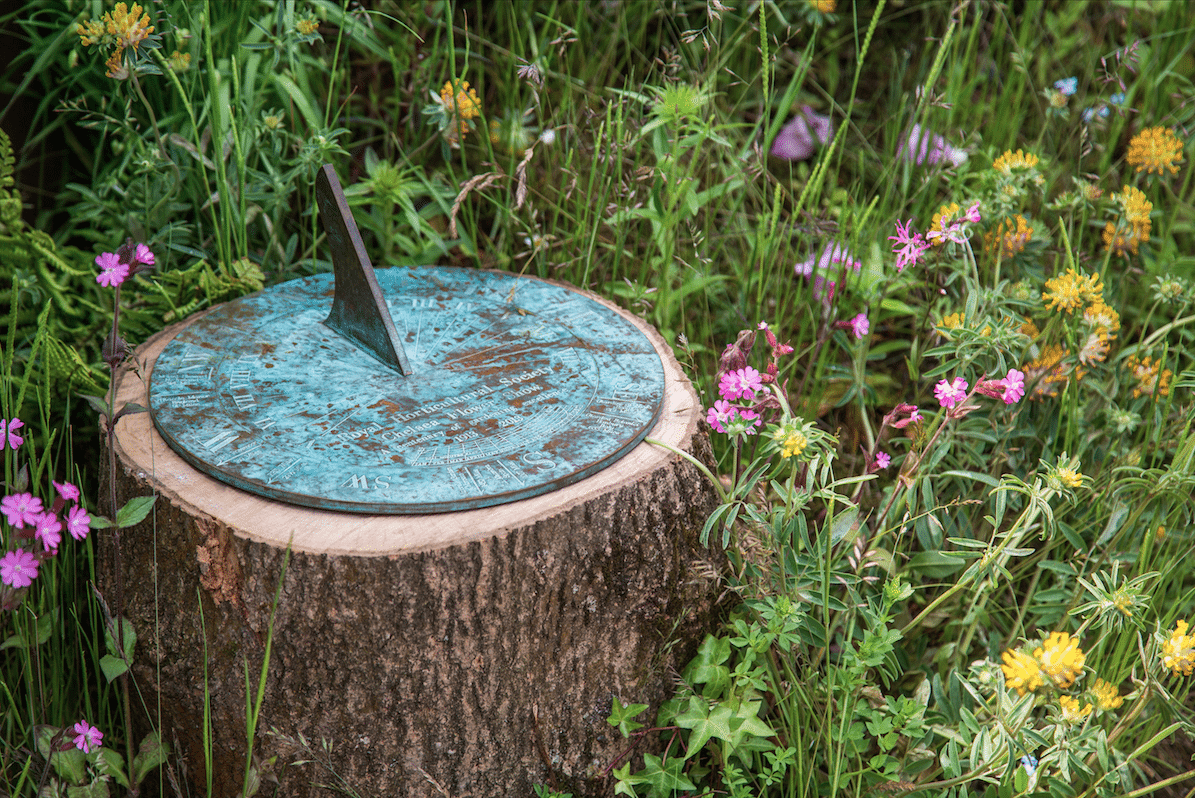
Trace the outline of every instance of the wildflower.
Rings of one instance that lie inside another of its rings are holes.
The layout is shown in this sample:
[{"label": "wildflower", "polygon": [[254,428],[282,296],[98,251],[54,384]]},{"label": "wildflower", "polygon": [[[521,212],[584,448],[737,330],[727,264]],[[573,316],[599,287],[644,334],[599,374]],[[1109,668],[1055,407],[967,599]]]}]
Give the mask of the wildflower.
[{"label": "wildflower", "polygon": [[1195,672],[1195,635],[1187,633],[1189,626],[1185,620],[1177,620],[1176,627],[1169,637],[1162,642],[1161,653],[1163,665],[1176,676],[1188,676]]},{"label": "wildflower", "polygon": [[1065,274],[1046,280],[1043,301],[1053,310],[1064,311],[1069,314],[1086,302],[1102,301],[1102,284],[1097,275],[1081,275],[1073,268],[1069,268]]},{"label": "wildflower", "polygon": [[1035,756],[1029,755],[1025,755],[1021,757],[1020,762],[1025,769],[1028,776],[1032,777],[1036,771],[1039,761]]},{"label": "wildflower", "polygon": [[926,164],[934,165],[946,161],[957,167],[966,161],[968,157],[967,153],[950,145],[943,137],[924,129],[918,124],[914,124],[905,140],[897,150],[896,157],[915,162],[919,166]]},{"label": "wildflower", "polygon": [[[446,82],[440,91],[440,100],[448,110],[458,116],[463,122],[477,118],[480,114],[480,101],[475,90],[471,88],[468,82],[458,78],[453,80]],[[463,128],[462,133],[467,132]]]},{"label": "wildflower", "polygon": [[814,297],[821,300],[828,307],[833,298],[838,282],[833,279],[828,279],[824,274],[829,273],[841,279],[851,270],[857,273],[862,270],[862,262],[856,259],[845,245],[830,240],[823,248],[821,252],[810,256],[806,261],[796,264],[794,271],[798,274],[812,279]]},{"label": "wildflower", "polygon": [[1151,224],[1150,217],[1153,207],[1142,191],[1132,186],[1125,185],[1122,189],[1121,195],[1117,198],[1123,209],[1126,220],[1135,226],[1143,226],[1147,227]]},{"label": "wildflower", "polygon": [[731,420],[734,410],[727,400],[718,400],[707,410],[707,423],[716,431],[720,433],[725,433],[725,424]]},{"label": "wildflower", "polygon": [[1177,164],[1183,162],[1182,152],[1183,144],[1171,129],[1162,127],[1154,127],[1142,131],[1131,139],[1126,159],[1129,164],[1135,166],[1138,173],[1145,171],[1149,174],[1155,171],[1161,176],[1167,169],[1173,174],[1178,172]]},{"label": "wildflower", "polygon": [[1076,489],[1082,486],[1083,475],[1076,470],[1068,467],[1061,467],[1056,469],[1053,475],[1060,485],[1069,488]]},{"label": "wildflower", "polygon": [[1091,713],[1093,708],[1091,703],[1087,703],[1081,709],[1077,699],[1070,696],[1061,696],[1059,699],[1061,710],[1061,719],[1069,725],[1077,725],[1085,720]]},{"label": "wildflower", "polygon": [[17,529],[21,529],[27,524],[35,524],[38,516],[43,510],[42,503],[40,499],[27,492],[6,496],[0,501],[0,510],[6,517],[10,525]]},{"label": "wildflower", "polygon": [[762,425],[762,420],[756,412],[747,409],[732,407],[729,418],[723,424],[727,435],[734,436],[755,434],[756,428]]},{"label": "wildflower", "polygon": [[84,540],[87,536],[90,530],[90,517],[86,510],[76,504],[68,512],[66,528],[68,532],[75,540],[80,541]]},{"label": "wildflower", "polygon": [[773,437],[781,443],[781,457],[785,459],[795,456],[798,456],[804,451],[808,444],[808,439],[801,431],[788,431],[781,427]]},{"label": "wildflower", "polygon": [[549,128],[542,131],[539,138],[542,143],[547,146],[551,146],[556,141],[556,134],[555,130]]},{"label": "wildflower", "polygon": [[1014,217],[1002,220],[995,228],[984,235],[984,250],[993,255],[998,254],[1002,260],[1008,260],[1023,251],[1033,234],[1034,230],[1028,223],[1024,216],[1018,214]]},{"label": "wildflower", "polygon": [[1033,691],[1044,684],[1038,661],[1021,651],[1009,649],[1002,654],[1004,664],[1001,666],[1005,677],[1005,683],[1009,688],[1016,689],[1020,696]]},{"label": "wildflower", "polygon": [[902,429],[911,424],[921,423],[923,419],[917,406],[903,403],[896,406],[891,413],[885,416],[884,422],[896,429]]},{"label": "wildflower", "polygon": [[1089,334],[1083,346],[1078,353],[1078,358],[1081,363],[1088,366],[1094,363],[1105,361],[1109,350],[1108,333],[1100,331],[1094,331]]},{"label": "wildflower", "polygon": [[1069,351],[1057,344],[1051,344],[1042,348],[1039,356],[1025,366],[1025,373],[1032,380],[1036,380],[1033,390],[1033,398],[1040,398],[1044,396],[1057,396],[1059,384],[1067,382],[1072,367],[1063,361],[1070,355]]},{"label": "wildflower", "polygon": [[810,106],[806,105],[801,108],[800,112],[781,129],[774,140],[770,151],[773,156],[787,160],[800,161],[812,157],[817,142],[825,146],[833,137],[833,130],[831,118],[814,112]]},{"label": "wildflower", "polygon": [[1006,151],[993,162],[993,169],[1010,177],[1014,171],[1025,171],[1035,168],[1039,162],[1039,157],[1031,153],[1027,154],[1020,149],[1014,153],[1010,150]]},{"label": "wildflower", "polygon": [[1132,391],[1133,398],[1156,395],[1164,397],[1169,395],[1169,383],[1173,372],[1161,369],[1161,360],[1155,362],[1151,357],[1139,358],[1135,355],[1131,355],[1125,361],[1125,367],[1137,381]]},{"label": "wildflower", "polygon": [[4,449],[5,445],[15,450],[23,444],[24,438],[16,433],[16,431],[26,425],[18,418],[15,417],[7,421],[0,419],[0,452]]},{"label": "wildflower", "polygon": [[0,581],[15,589],[27,588],[38,575],[38,561],[34,555],[23,549],[17,549],[6,554],[0,559]]},{"label": "wildflower", "polygon": [[310,18],[305,18],[297,21],[295,25],[296,32],[304,36],[310,36],[318,31],[318,21]]},{"label": "wildflower", "polygon": [[932,246],[938,246],[947,241],[961,244],[966,242],[969,237],[970,233],[966,223],[979,220],[978,203],[973,204],[967,211],[960,213],[960,206],[956,203],[943,204],[934,215],[930,229],[926,234],[926,238]]},{"label": "wildflower", "polygon": [[723,374],[719,384],[719,392],[723,399],[731,401],[741,399],[754,399],[757,391],[762,388],[762,381],[760,373],[755,369],[750,367],[747,367]]},{"label": "wildflower", "polygon": [[1053,85],[1058,92],[1068,97],[1074,95],[1077,90],[1077,77],[1072,76],[1068,78],[1056,81]]},{"label": "wildflower", "polygon": [[133,263],[149,266],[155,265],[155,256],[148,246],[142,243],[137,243],[133,259]]},{"label": "wildflower", "polygon": [[1102,711],[1110,711],[1118,708],[1123,704],[1124,698],[1119,695],[1118,686],[1105,682],[1102,678],[1098,678],[1091,689],[1091,695],[1094,700],[1097,708]]},{"label": "wildflower", "polygon": [[35,538],[41,541],[45,552],[56,553],[61,541],[62,524],[56,513],[50,512],[44,512],[39,514],[34,522],[35,530]]},{"label": "wildflower", "polygon": [[854,335],[858,340],[862,340],[868,333],[870,327],[868,318],[865,313],[859,313],[849,322]]},{"label": "wildflower", "polygon": [[1124,104],[1126,96],[1123,92],[1117,92],[1109,97],[1109,103],[1118,106]]},{"label": "wildflower", "polygon": [[1101,296],[1093,301],[1084,311],[1083,321],[1094,329],[1110,338],[1115,338],[1115,334],[1120,328],[1120,319],[1117,311],[1105,304]]},{"label": "wildflower", "polygon": [[935,386],[934,393],[942,408],[952,409],[966,398],[968,385],[967,381],[960,377],[956,377],[953,381],[949,382],[942,380]]},{"label": "wildflower", "polygon": [[53,481],[52,483],[56,491],[63,501],[78,501],[80,496],[79,488],[70,483],[60,483]]},{"label": "wildflower", "polygon": [[837,0],[808,0],[809,4],[815,8],[818,13],[825,14],[835,13]]},{"label": "wildflower", "polygon": [[101,273],[95,278],[98,284],[108,287],[115,287],[124,282],[129,273],[129,264],[121,262],[118,256],[114,253],[105,252],[95,258],[95,262],[101,269]]},{"label": "wildflower", "polygon": [[182,72],[187,71],[190,67],[192,57],[190,53],[186,53],[176,50],[169,56],[168,62],[171,69],[175,72]]},{"label": "wildflower", "polygon": [[977,201],[965,212],[965,217],[969,222],[978,223],[982,218],[979,209],[981,204]]},{"label": "wildflower", "polygon": [[897,256],[896,266],[899,273],[909,266],[916,266],[920,258],[930,246],[921,234],[914,231],[910,236],[912,219],[902,225],[898,219],[896,223],[897,235],[887,237],[896,242],[891,251]]},{"label": "wildflower", "polygon": [[999,398],[1007,404],[1016,404],[1024,395],[1024,373],[1015,369],[1010,369],[1004,379],[995,381],[983,381],[990,383],[991,387],[1000,392],[989,395]]},{"label": "wildflower", "polygon": [[874,467],[878,470],[886,469],[891,465],[891,457],[886,453],[881,451],[876,453],[874,461]]},{"label": "wildflower", "polygon": [[74,725],[73,729],[75,733],[74,743],[76,747],[85,753],[89,753],[94,748],[98,748],[102,746],[103,733],[97,728],[91,725],[84,719]]},{"label": "wildflower", "polygon": [[1066,689],[1070,687],[1081,672],[1085,661],[1085,655],[1079,647],[1078,639],[1072,639],[1068,632],[1052,632],[1042,646],[1034,650],[1034,654],[1043,672],[1050,677],[1054,684],[1060,689]]}]

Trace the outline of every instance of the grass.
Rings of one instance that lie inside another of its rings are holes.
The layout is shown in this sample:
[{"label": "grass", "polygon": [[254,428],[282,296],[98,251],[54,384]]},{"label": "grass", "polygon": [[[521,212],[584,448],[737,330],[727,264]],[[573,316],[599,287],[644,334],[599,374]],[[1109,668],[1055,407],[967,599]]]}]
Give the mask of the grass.
[{"label": "grass", "polygon": [[[1195,464],[1192,403],[1193,190],[1192,15],[1183,2],[841,2],[830,17],[809,2],[406,4],[168,2],[151,8],[153,29],[108,77],[112,40],[83,46],[74,26],[112,10],[100,1],[66,5],[28,1],[3,21],[24,42],[5,87],[33,110],[29,134],[0,165],[0,268],[7,277],[0,417],[25,420],[23,446],[5,449],[5,494],[54,498],[51,480],[78,483],[94,517],[114,514],[98,491],[102,464],[92,403],[108,385],[102,344],[112,321],[114,292],[95,283],[94,257],[131,237],[154,250],[157,266],[122,285],[120,331],[133,344],[192,311],[327,266],[311,202],[316,167],[336,165],[376,263],[473,265],[561,279],[611,296],[651,320],[676,347],[708,407],[724,397],[718,378],[749,366],[776,378],[747,397],[730,397],[712,437],[725,500],[704,531],[732,555],[727,584],[742,600],[723,629],[712,632],[657,719],[639,718],[628,695],[613,714],[642,750],[608,768],[621,794],[817,795],[847,793],[1133,795],[1190,790],[1188,756],[1195,724],[1189,673],[1195,581],[1188,563]],[[5,588],[3,791],[28,796],[51,775],[81,787],[78,750],[37,735],[89,718],[119,750],[131,702],[105,678],[105,614],[88,590],[96,532],[84,544],[66,540],[26,593]],[[807,107],[833,125],[805,161],[769,155],[774,139]],[[1184,156],[1160,174],[1138,170],[1133,141],[1153,127],[1174,131]],[[907,220],[918,233],[961,227],[900,271],[889,238]],[[1021,370],[1027,396],[1009,405],[975,390]],[[907,156],[914,128],[937,148],[967,155],[931,164]],[[959,379],[968,398],[952,409],[939,403],[934,386]],[[755,349],[735,360],[723,348],[753,329]],[[5,551],[39,546],[6,523]],[[993,165],[1018,149],[1039,160],[1002,171]],[[0,111],[0,130],[16,119],[12,104]],[[760,320],[792,351],[769,344]]]}]

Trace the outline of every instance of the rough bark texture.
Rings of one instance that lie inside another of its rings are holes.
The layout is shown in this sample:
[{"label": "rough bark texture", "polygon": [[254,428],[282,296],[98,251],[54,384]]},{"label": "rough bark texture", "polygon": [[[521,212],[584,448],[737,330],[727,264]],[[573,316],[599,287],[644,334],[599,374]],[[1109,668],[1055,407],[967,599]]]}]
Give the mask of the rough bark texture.
[{"label": "rough bark texture", "polygon": [[[270,628],[271,605],[284,567],[256,751],[275,760],[283,796],[330,794],[311,782],[346,783],[367,796],[530,796],[536,783],[552,783],[579,796],[610,793],[603,771],[627,745],[605,722],[613,696],[650,705],[648,720],[671,691],[670,672],[684,664],[713,617],[718,585],[708,577],[721,560],[698,544],[698,532],[717,498],[695,467],[658,446],[643,443],[616,464],[579,483],[541,497],[493,508],[436,516],[404,517],[356,516],[290,507],[236,491],[197,472],[170,451],[144,413],[117,422],[119,500],[157,492],[154,514],[123,535],[125,613],[140,633],[134,672],[139,684],[161,697],[166,741],[176,736],[193,781],[203,790],[202,724],[205,653],[212,710],[215,796],[233,796],[240,790],[245,754],[245,663],[255,690]],[[700,405],[666,345],[650,331],[665,363],[667,394],[661,420],[650,436],[708,460],[708,442],[699,432]],[[178,330],[172,327],[139,349],[141,375],[147,377],[157,353]],[[148,405],[143,381],[127,373],[120,386],[120,399]],[[114,571],[109,556],[102,589],[111,597]],[[284,767],[299,759],[322,760],[329,766]]]}]

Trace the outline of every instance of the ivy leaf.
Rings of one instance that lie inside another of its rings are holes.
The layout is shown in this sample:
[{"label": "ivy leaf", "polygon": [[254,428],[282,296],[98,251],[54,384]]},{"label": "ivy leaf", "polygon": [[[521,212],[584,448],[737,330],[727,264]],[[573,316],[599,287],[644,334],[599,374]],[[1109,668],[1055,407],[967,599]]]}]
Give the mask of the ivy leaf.
[{"label": "ivy leaf", "polygon": [[693,790],[697,787],[681,772],[685,760],[676,757],[670,758],[665,766],[661,758],[650,754],[644,754],[644,769],[639,775],[646,783],[650,784],[652,793],[656,795],[671,795],[680,790]]},{"label": "ivy leaf", "polygon": [[690,698],[688,709],[676,718],[676,725],[691,730],[685,759],[694,756],[711,738],[716,738],[732,743],[736,731],[743,721],[734,717],[734,712],[727,706],[718,703],[712,710],[703,699],[694,696]]},{"label": "ivy leaf", "polygon": [[649,708],[647,704],[637,704],[623,705],[618,697],[614,696],[612,700],[612,707],[607,721],[609,725],[617,727],[624,738],[629,737],[631,733],[644,725],[630,719]]}]

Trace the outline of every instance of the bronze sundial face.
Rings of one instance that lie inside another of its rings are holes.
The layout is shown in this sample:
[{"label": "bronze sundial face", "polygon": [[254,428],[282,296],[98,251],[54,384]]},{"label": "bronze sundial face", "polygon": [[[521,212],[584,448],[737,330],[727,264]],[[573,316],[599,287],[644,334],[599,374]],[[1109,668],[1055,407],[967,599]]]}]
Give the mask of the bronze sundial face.
[{"label": "bronze sundial face", "polygon": [[[449,267],[397,268],[372,271],[330,166],[321,173],[321,214],[330,232],[337,274],[298,279],[215,308],[185,328],[161,353],[151,375],[150,402],[154,423],[171,447],[199,470],[241,489],[283,502],[326,509],[381,514],[445,512],[499,504],[545,493],[589,476],[631,451],[657,422],[664,389],[663,366],[653,346],[635,324],[605,304],[560,284],[503,273]],[[331,230],[344,221],[341,240]]]}]

